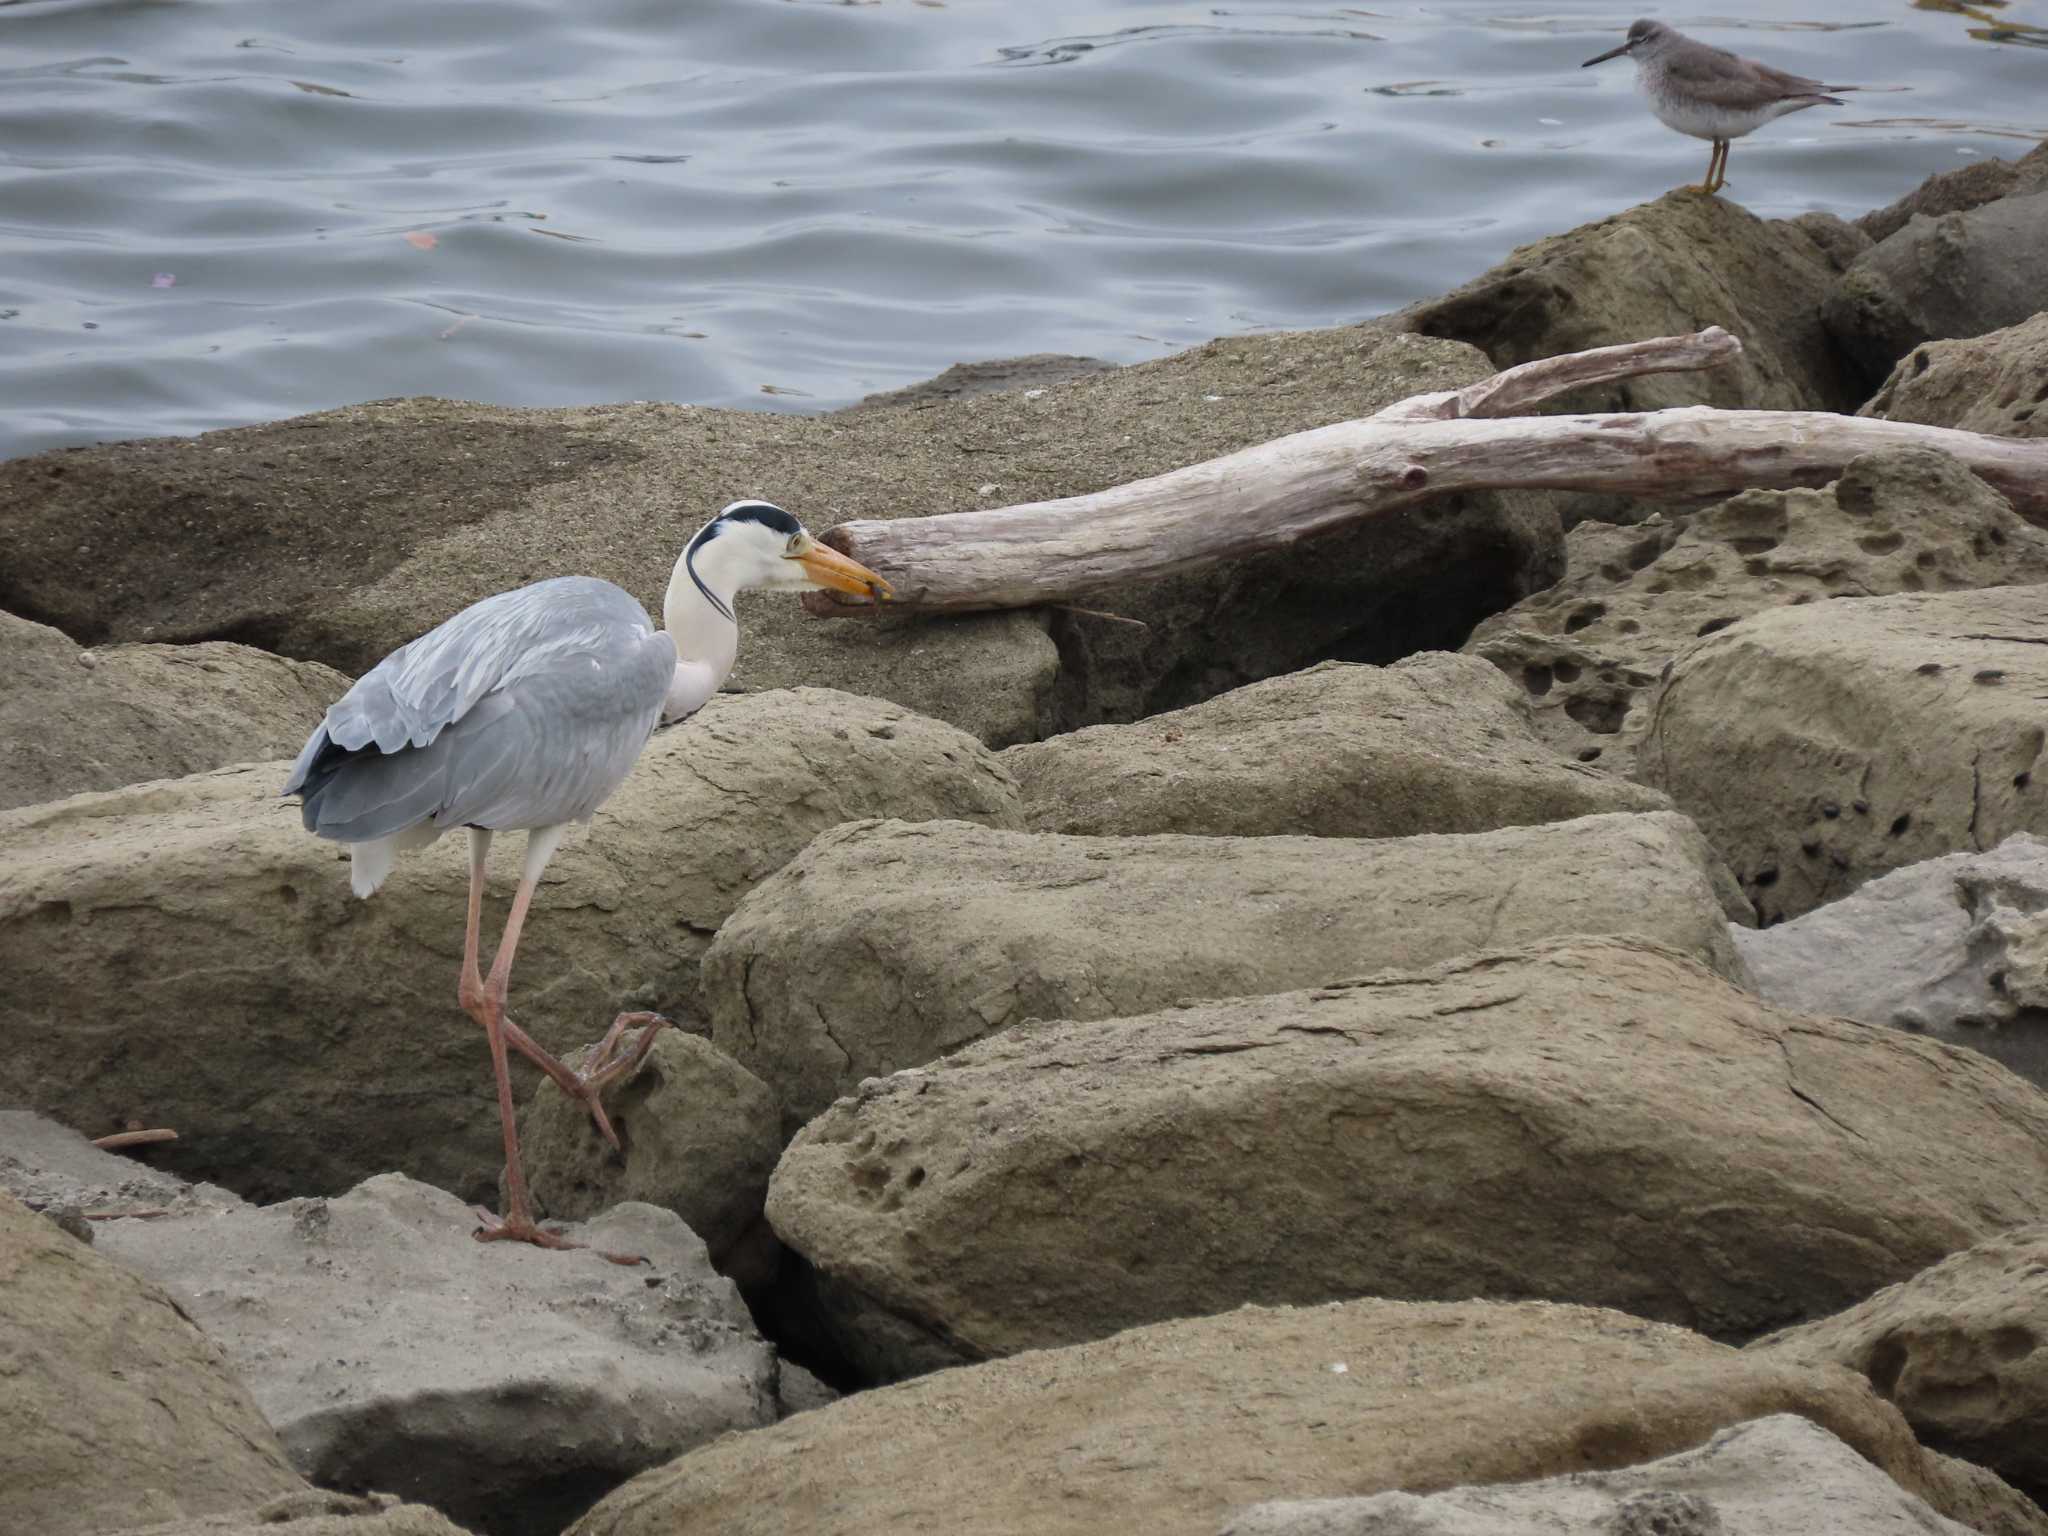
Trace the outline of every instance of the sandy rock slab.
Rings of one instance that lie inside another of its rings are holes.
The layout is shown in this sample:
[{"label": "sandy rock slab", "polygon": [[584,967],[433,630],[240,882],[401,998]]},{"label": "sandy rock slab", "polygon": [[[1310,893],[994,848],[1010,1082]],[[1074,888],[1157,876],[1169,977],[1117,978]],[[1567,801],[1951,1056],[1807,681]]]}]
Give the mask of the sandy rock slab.
[{"label": "sandy rock slab", "polygon": [[355,1496],[320,1490],[311,1490],[277,1499],[243,1512],[158,1524],[112,1533],[108,1536],[468,1536],[442,1514],[426,1506],[403,1503],[388,1495]]},{"label": "sandy rock slab", "polygon": [[1701,642],[1678,659],[1653,701],[1638,760],[1638,777],[1670,793],[1727,860],[1765,924],[1802,915],[1891,870],[1952,852],[1990,849],[2015,832],[2048,833],[2048,787],[2037,771],[2048,733],[2040,702],[2048,693],[2048,585],[1827,602],[1755,615]]},{"label": "sandy rock slab", "polygon": [[1276,1496],[1327,1497],[1545,1477],[1632,1465],[1699,1445],[1725,1426],[1776,1413],[1796,1413],[1822,1426],[1944,1514],[2001,1536],[2048,1530],[2042,1513],[1994,1477],[1923,1452],[1901,1419],[1850,1372],[1773,1362],[1616,1312],[1528,1303],[1419,1304],[1366,1299],[1306,1309],[1247,1309],[1131,1330],[1106,1340],[957,1369],[871,1392],[693,1452],[618,1489],[572,1528],[572,1536],[719,1536],[775,1532],[795,1536],[1094,1536],[1105,1531],[1206,1531],[1243,1506]]},{"label": "sandy rock slab", "polygon": [[[580,573],[616,581],[656,611],[674,559],[692,532],[736,496],[766,496],[822,531],[840,520],[920,516],[1078,495],[1175,469],[1290,433],[1359,417],[1413,394],[1464,386],[1493,371],[1476,349],[1373,326],[1232,338],[1149,363],[1044,386],[819,417],[651,404],[526,411],[423,399],[380,402],[249,428],[38,455],[0,465],[0,504],[9,508],[10,557],[0,564],[0,607],[35,613],[81,640],[235,638],[357,672],[476,599],[551,574]],[[889,699],[1004,746],[1063,725],[1138,717],[1333,656],[1384,662],[1425,647],[1454,647],[1477,619],[1556,579],[1562,545],[1555,515],[1521,494],[1453,496],[1325,539],[1166,581],[1100,592],[1083,606],[1141,620],[1145,628],[1065,611],[961,616],[953,620],[818,623],[782,594],[742,602],[738,683],[749,688],[824,685]]]},{"label": "sandy rock slab", "polygon": [[[488,1196],[503,1158],[483,1033],[456,1005],[468,876],[465,838],[453,835],[409,859],[371,901],[350,894],[345,851],[304,833],[295,805],[277,799],[286,765],[273,762],[0,814],[0,1039],[8,1040],[10,1088],[18,1098],[94,1135],[134,1120],[179,1131],[160,1164],[186,1176],[217,1179],[254,1198],[337,1191],[390,1166],[466,1195]],[[697,998],[699,958],[739,897],[821,831],[857,816],[947,817],[1019,825],[1017,789],[993,755],[965,733],[884,702],[815,689],[717,699],[697,718],[655,734],[625,785],[557,855],[536,898],[511,983],[511,1015],[557,1053],[592,1040],[620,1009],[686,1010]],[[502,839],[484,923],[494,942],[516,877],[517,839]]]},{"label": "sandy rock slab", "polygon": [[1484,833],[1390,839],[1099,837],[997,832],[964,823],[860,822],[824,835],[733,913],[707,955],[703,973],[715,1042],[777,1091],[788,1132],[870,1077],[917,1065],[1025,1019],[1105,1019],[1197,999],[1271,993],[1558,934],[1635,932],[1666,941],[1740,978],[1705,843],[1681,815],[1656,812],[1604,816]]},{"label": "sandy rock slab", "polygon": [[349,687],[349,677],[319,663],[293,661],[239,644],[120,645],[84,651],[60,631],[0,611],[0,740],[8,745],[0,760],[0,810],[243,762],[293,756],[328,707]]},{"label": "sandy rock slab", "polygon": [[1872,381],[1884,379],[1898,360],[1926,341],[1975,336],[2023,322],[2042,308],[2048,289],[2048,190],[2011,194],[1975,208],[1912,220],[1854,260],[1820,304],[1819,315],[1833,341]]},{"label": "sandy rock slab", "polygon": [[629,1204],[564,1231],[592,1249],[643,1255],[645,1267],[610,1264],[596,1252],[551,1252],[519,1244],[474,1242],[475,1214],[454,1196],[396,1175],[383,1175],[337,1198],[296,1200],[240,1213],[106,1224],[99,1247],[162,1285],[222,1349],[308,1479],[343,1491],[384,1490],[432,1507],[486,1536],[550,1536],[620,1480],[726,1432],[775,1421],[774,1360],[731,1284],[714,1273],[702,1243],[670,1212]]},{"label": "sandy rock slab", "polygon": [[2011,1230],[1973,1246],[1839,1314],[1759,1340],[1749,1351],[1802,1361],[1834,1361],[1866,1376],[1880,1395],[1898,1406],[1924,1444],[1986,1466],[2038,1501],[2048,1497],[2048,1225]]},{"label": "sandy rock slab", "polygon": [[1477,659],[1430,651],[1384,668],[1334,662],[1232,691],[1189,708],[1125,726],[1094,727],[1008,750],[1002,759],[1019,780],[1031,829],[1091,835],[1177,833],[1202,835],[1364,837],[1473,832],[1608,812],[1668,809],[1663,796],[1561,757],[1534,737],[1519,689]]},{"label": "sandy rock slab", "polygon": [[0,1512],[8,1529],[44,1536],[93,1536],[123,1526],[232,1512],[303,1488],[277,1437],[220,1351],[188,1318],[166,1290],[102,1255],[0,1191],[0,1432]]},{"label": "sandy rock slab", "polygon": [[1620,775],[1631,771],[1649,716],[1648,699],[1671,660],[1702,639],[1758,612],[1832,599],[2048,582],[2048,533],[2024,521],[1999,494],[1947,455],[1917,449],[1882,452],[1853,460],[1838,481],[1820,490],[1747,491],[1679,522],[1653,521],[1630,527],[1583,522],[1568,535],[1568,574],[1562,582],[1481,623],[1463,649],[1490,661],[1525,691],[1539,736],[1557,751]]},{"label": "sandy rock slab", "polygon": [[1774,1010],[1684,956],[1631,939],[1585,939],[1465,957],[1435,969],[1099,1022],[1027,1026],[871,1085],[806,1125],[778,1165],[767,1209],[779,1235],[815,1266],[848,1351],[876,1378],[1104,1336],[1125,1326],[1254,1303],[1301,1303],[1364,1294],[1437,1301],[1475,1295],[1605,1304],[1734,1340],[1846,1306],[2012,1223],[2048,1218],[2048,1097],[1982,1057],[1888,1030]]},{"label": "sandy rock slab", "polygon": [[1994,435],[2028,438],[2048,437],[2048,308],[2019,324],[1968,339],[1928,342],[1901,359],[1877,394],[1857,414],[1891,420],[1953,427]]},{"label": "sandy rock slab", "polygon": [[1278,1502],[1255,1506],[1225,1522],[1221,1536],[1586,1536],[1593,1532],[1629,1536],[1949,1536],[1971,1536],[1971,1528],[1941,1515],[1825,1429],[1797,1415],[1777,1414],[1719,1431],[1704,1446],[1622,1471],[1578,1473],[1534,1483],[1458,1488],[1434,1494],[1385,1493],[1362,1499]]},{"label": "sandy rock slab", "polygon": [[624,1144],[623,1157],[592,1133],[590,1116],[551,1081],[542,1077],[519,1120],[523,1165],[537,1213],[563,1220],[580,1220],[627,1200],[674,1210],[706,1242],[713,1265],[745,1286],[771,1280],[779,1250],[762,1220],[768,1182],[783,1146],[780,1106],[769,1087],[702,1037],[665,1029],[657,1037],[640,1069],[606,1095],[607,1111]]},{"label": "sandy rock slab", "polygon": [[2048,841],[2020,832],[1988,852],[1950,854],[1880,876],[1842,899],[1768,930],[1730,929],[1762,996],[1784,1007],[1901,1027],[1981,1051],[2043,1088],[2048,1088]]},{"label": "sandy rock slab", "polygon": [[0,1187],[28,1206],[59,1221],[70,1232],[91,1242],[95,1223],[119,1213],[176,1213],[240,1207],[244,1202],[230,1191],[208,1184],[195,1185],[155,1169],[137,1158],[103,1150],[75,1131],[27,1110],[0,1109]]}]

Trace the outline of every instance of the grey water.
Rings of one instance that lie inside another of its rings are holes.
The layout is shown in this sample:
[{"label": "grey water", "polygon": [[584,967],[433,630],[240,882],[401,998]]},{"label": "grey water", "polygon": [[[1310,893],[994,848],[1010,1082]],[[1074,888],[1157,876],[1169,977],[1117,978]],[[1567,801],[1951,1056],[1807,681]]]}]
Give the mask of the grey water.
[{"label": "grey water", "polygon": [[1582,0],[1569,6],[1500,0],[1205,0],[0,0],[0,458],[64,444],[210,429],[386,396],[431,394],[521,406],[651,399],[776,409],[825,410],[967,361],[1048,350],[1140,361],[1222,334],[1344,323],[1392,309],[1479,273],[1521,243],[1621,209],[1703,174],[1708,146],[1660,128],[1634,93],[1627,63],[1579,69],[1644,11],[1714,43],[1870,93],[1774,123],[1734,147],[1728,195],[1762,215],[1864,212],[1973,157],[2020,154],[2048,133],[2048,0]]}]

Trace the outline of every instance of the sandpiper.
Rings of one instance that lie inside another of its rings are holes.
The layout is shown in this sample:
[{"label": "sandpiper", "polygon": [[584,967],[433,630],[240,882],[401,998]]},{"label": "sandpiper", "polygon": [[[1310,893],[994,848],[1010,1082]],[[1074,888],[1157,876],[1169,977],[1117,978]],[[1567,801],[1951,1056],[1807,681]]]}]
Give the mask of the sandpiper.
[{"label": "sandpiper", "polygon": [[1670,129],[1712,142],[1709,168],[1699,191],[1711,195],[1726,185],[1725,171],[1730,140],[1748,134],[1772,119],[1821,104],[1845,105],[1829,91],[1854,89],[1793,75],[1687,37],[1661,22],[1640,18],[1631,24],[1624,44],[1585,62],[1584,68],[1627,54],[1636,63],[1638,88],[1648,96],[1654,114]]}]

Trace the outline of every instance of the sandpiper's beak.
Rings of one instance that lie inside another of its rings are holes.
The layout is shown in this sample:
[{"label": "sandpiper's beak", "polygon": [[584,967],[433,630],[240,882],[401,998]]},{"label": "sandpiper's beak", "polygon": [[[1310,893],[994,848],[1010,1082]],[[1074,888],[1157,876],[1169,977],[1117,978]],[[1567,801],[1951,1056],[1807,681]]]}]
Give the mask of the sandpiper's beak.
[{"label": "sandpiper's beak", "polygon": [[1633,45],[1631,41],[1623,44],[1584,62],[1581,67],[1589,67],[1612,59],[1627,54]]},{"label": "sandpiper's beak", "polygon": [[800,554],[791,556],[815,585],[832,590],[883,599],[894,595],[887,580],[865,566],[822,544],[812,543]]}]

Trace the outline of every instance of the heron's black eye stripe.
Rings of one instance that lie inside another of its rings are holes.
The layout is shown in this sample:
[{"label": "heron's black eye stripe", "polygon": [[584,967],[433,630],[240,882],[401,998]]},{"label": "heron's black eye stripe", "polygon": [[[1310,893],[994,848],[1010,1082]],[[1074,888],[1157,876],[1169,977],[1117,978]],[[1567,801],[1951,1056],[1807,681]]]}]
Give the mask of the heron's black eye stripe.
[{"label": "heron's black eye stripe", "polygon": [[749,522],[761,524],[787,537],[796,536],[801,530],[801,524],[794,516],[781,508],[767,502],[742,502],[722,513],[717,522]]}]

